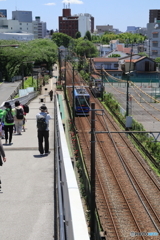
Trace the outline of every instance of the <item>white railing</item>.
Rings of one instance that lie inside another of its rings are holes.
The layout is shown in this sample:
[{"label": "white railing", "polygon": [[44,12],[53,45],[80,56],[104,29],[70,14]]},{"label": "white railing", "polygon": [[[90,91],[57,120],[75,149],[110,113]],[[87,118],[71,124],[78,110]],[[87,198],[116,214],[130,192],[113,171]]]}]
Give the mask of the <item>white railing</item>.
[{"label": "white railing", "polygon": [[63,126],[59,109],[59,105],[56,95],[55,98],[56,105],[55,114],[55,154],[55,163],[57,170],[57,178],[58,198],[58,206],[59,232],[60,240],[89,240],[89,236],[83,208],[80,195],[79,190],[76,179],[70,156],[66,139]]}]

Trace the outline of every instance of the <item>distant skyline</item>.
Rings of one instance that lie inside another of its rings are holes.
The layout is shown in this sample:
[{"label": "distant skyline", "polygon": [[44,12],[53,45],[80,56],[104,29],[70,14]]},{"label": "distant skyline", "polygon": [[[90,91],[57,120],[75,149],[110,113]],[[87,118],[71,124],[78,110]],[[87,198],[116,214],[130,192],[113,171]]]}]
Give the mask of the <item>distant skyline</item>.
[{"label": "distant skyline", "polygon": [[113,1],[105,0],[101,0],[97,2],[93,0],[53,0],[53,2],[48,2],[48,0],[37,0],[39,1],[29,0],[25,1],[19,0],[0,0],[0,9],[7,9],[7,18],[10,19],[12,18],[12,11],[18,10],[23,11],[32,11],[32,16],[34,21],[36,16],[40,16],[42,21],[47,23],[47,29],[49,30],[53,29],[54,30],[58,29],[58,16],[62,16],[62,9],[69,4],[71,9],[71,14],[73,15],[81,13],[88,13],[92,15],[95,19],[95,30],[97,25],[113,25],[113,27],[118,29],[123,32],[127,31],[127,26],[146,27],[149,20],[149,9],[160,9],[160,0],[134,0],[130,1],[126,0],[117,0]]}]

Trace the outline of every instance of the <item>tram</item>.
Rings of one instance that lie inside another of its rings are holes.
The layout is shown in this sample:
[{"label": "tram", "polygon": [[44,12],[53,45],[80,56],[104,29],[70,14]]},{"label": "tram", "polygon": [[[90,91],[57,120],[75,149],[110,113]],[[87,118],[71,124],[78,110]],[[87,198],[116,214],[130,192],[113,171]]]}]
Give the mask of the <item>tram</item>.
[{"label": "tram", "polygon": [[83,116],[89,115],[90,107],[90,96],[86,89],[84,88],[75,88],[74,91],[74,105],[75,115],[85,115]]}]

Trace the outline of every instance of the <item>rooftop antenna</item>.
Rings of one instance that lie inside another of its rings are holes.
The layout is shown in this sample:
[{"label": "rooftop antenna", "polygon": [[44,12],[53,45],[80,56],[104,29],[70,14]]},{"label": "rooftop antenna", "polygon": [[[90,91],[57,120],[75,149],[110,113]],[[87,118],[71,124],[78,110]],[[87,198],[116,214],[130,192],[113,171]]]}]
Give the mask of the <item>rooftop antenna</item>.
[{"label": "rooftop antenna", "polygon": [[63,7],[65,10],[65,4],[64,2]]},{"label": "rooftop antenna", "polygon": [[17,1],[15,1],[15,9],[17,12]]}]

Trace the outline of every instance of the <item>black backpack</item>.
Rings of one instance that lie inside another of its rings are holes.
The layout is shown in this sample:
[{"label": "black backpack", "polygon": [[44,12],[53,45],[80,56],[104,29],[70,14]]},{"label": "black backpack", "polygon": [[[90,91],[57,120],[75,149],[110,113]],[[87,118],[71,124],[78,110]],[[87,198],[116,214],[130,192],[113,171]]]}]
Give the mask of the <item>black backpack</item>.
[{"label": "black backpack", "polygon": [[39,117],[38,115],[37,122],[37,127],[39,131],[45,131],[47,127],[46,119],[45,116],[41,115]]},{"label": "black backpack", "polygon": [[16,118],[22,120],[24,117],[23,109],[21,108],[17,109],[16,110]]},{"label": "black backpack", "polygon": [[11,111],[10,110],[6,110],[5,122],[8,123],[14,123],[14,118]]},{"label": "black backpack", "polygon": [[23,107],[25,113],[29,113],[29,106],[26,104],[24,104]]}]

